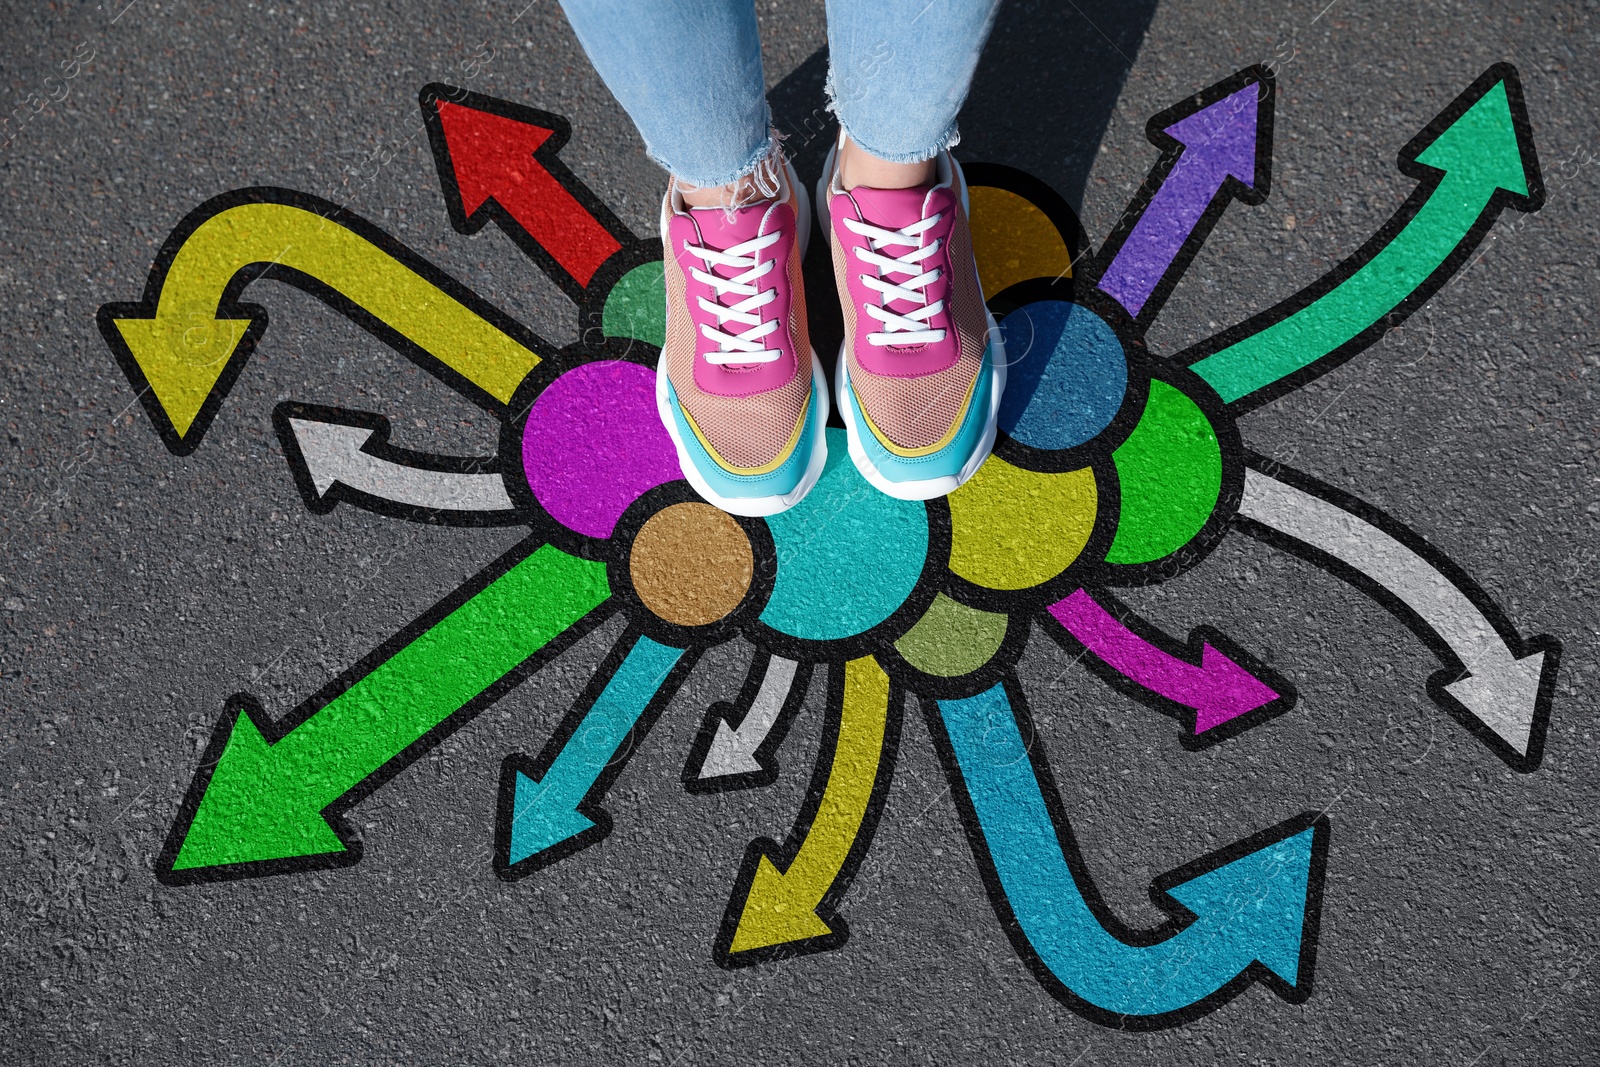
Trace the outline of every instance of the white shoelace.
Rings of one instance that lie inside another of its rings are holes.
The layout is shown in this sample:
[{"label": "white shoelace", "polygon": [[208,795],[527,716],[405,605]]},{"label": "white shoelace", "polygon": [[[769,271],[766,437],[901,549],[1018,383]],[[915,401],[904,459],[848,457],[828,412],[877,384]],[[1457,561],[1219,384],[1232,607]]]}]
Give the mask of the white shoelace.
[{"label": "white shoelace", "polygon": [[[941,214],[935,214],[897,231],[848,218],[842,220],[851,231],[868,239],[871,248],[856,247],[856,257],[879,268],[878,276],[863,274],[858,276],[862,283],[882,295],[882,306],[867,304],[864,311],[884,325],[884,330],[866,335],[873,346],[906,346],[943,341],[947,330],[928,327],[928,320],[943,311],[943,299],[929,303],[926,287],[942,275],[940,269],[924,270],[920,263],[938,252],[942,242],[936,240],[923,247],[920,235],[940,222]],[[923,305],[904,315],[889,310],[887,306],[893,299]],[[913,251],[897,258],[882,254],[880,250],[891,246],[911,246]],[[906,275],[906,280],[896,282],[887,275]]]},{"label": "white shoelace", "polygon": [[[720,250],[684,243],[684,250],[711,266],[719,266],[742,270],[740,274],[727,278],[700,268],[691,268],[690,275],[698,281],[713,288],[719,298],[731,293],[746,298],[728,306],[700,296],[698,303],[701,310],[717,318],[717,325],[700,324],[701,334],[718,345],[718,351],[705,354],[706,361],[715,365],[768,363],[779,360],[782,350],[762,347],[760,341],[780,328],[779,319],[763,320],[757,312],[777,298],[776,287],[762,289],[755,283],[775,269],[776,259],[762,259],[759,253],[779,240],[780,234],[775,232]],[[723,328],[730,320],[748,327],[742,334],[733,334]]]}]

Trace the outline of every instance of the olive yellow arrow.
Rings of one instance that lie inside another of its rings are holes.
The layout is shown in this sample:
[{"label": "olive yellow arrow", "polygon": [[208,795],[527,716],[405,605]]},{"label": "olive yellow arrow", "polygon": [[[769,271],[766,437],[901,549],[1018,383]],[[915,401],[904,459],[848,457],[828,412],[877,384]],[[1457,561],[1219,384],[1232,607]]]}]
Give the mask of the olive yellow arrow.
[{"label": "olive yellow arrow", "polygon": [[172,232],[153,265],[141,304],[105,304],[98,315],[100,328],[169,449],[180,455],[194,451],[267,322],[263,309],[235,301],[252,279],[268,275],[306,290],[490,410],[500,410],[540,358],[533,350],[542,344],[518,324],[365,219],[314,196],[283,189],[255,188],[226,193],[199,206]]},{"label": "olive yellow arrow", "polygon": [[[829,720],[812,788],[786,849],[765,838],[750,845],[717,944],[717,958],[725,965],[739,965],[785,955],[834,949],[844,942],[848,930],[834,911],[870,841],[888,784],[900,710],[898,695],[891,696],[890,679],[870,656],[845,663],[841,679],[831,679]],[[781,872],[771,857],[778,853],[794,857]]]}]

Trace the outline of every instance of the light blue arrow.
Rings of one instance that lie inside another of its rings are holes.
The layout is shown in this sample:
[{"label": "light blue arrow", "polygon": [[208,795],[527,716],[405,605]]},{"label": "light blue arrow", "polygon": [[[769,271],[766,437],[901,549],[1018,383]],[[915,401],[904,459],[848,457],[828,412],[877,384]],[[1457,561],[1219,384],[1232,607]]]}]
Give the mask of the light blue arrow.
[{"label": "light blue arrow", "polygon": [[1311,884],[1316,827],[1311,824],[1184,880],[1169,874],[1156,883],[1195,917],[1177,930],[1183,913],[1154,890],[1153,900],[1174,914],[1174,923],[1155,931],[1112,934],[1086,899],[1093,894],[1066,824],[1058,835],[1005,688],[1000,684],[974,697],[937,703],[983,841],[973,841],[986,855],[1019,932],[1038,960],[1070,994],[1094,1011],[1131,1018],[1133,1025],[1162,1025],[1152,1018],[1185,1011],[1218,994],[1216,1004],[1257,975],[1256,960],[1292,990],[1301,980],[1302,939]]},{"label": "light blue arrow", "polygon": [[537,779],[517,769],[510,826],[508,862],[513,865],[596,828],[599,824],[581,809],[586,798],[683,654],[684,650],[662,645],[640,635],[541,778]]}]

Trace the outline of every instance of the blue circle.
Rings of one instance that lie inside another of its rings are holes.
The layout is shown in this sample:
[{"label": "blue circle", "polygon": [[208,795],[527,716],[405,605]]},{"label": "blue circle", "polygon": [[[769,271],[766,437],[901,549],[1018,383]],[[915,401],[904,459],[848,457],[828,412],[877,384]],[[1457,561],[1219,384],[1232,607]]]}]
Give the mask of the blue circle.
[{"label": "blue circle", "polygon": [[1056,300],[1042,300],[1025,305],[1005,317],[1001,324],[1004,334],[1008,378],[998,420],[1001,430],[1022,444],[1042,450],[1068,449],[1089,441],[1109,425],[1122,405],[1127,385],[1128,366],[1121,341],[1101,317],[1082,305]]},{"label": "blue circle", "polygon": [[799,505],[767,519],[778,561],[774,587],[759,620],[787,636],[812,641],[840,640],[865,632],[888,618],[908,599],[922,574],[930,542],[926,504],[891,498],[866,483],[848,457],[845,431],[832,427],[827,432],[829,453],[822,477]]}]

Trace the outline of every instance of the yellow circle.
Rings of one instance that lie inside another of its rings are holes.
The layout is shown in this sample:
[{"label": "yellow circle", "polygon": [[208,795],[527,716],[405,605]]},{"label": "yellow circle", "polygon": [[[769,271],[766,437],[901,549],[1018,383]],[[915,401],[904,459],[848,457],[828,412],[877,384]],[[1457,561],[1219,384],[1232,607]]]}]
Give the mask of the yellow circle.
[{"label": "yellow circle", "polygon": [[977,267],[986,300],[1014,283],[1034,278],[1064,278],[1072,275],[1072,257],[1066,241],[1043,210],[1019,194],[998,187],[973,185],[969,189],[971,209],[969,221]]},{"label": "yellow circle", "polygon": [[1007,592],[1035,587],[1061,574],[1080,555],[1094,529],[1098,500],[1095,476],[1090,467],[1063,473],[1046,474],[1026,470],[992,455],[971,479],[948,497],[952,528],[950,569],[959,577],[985,588]]}]

